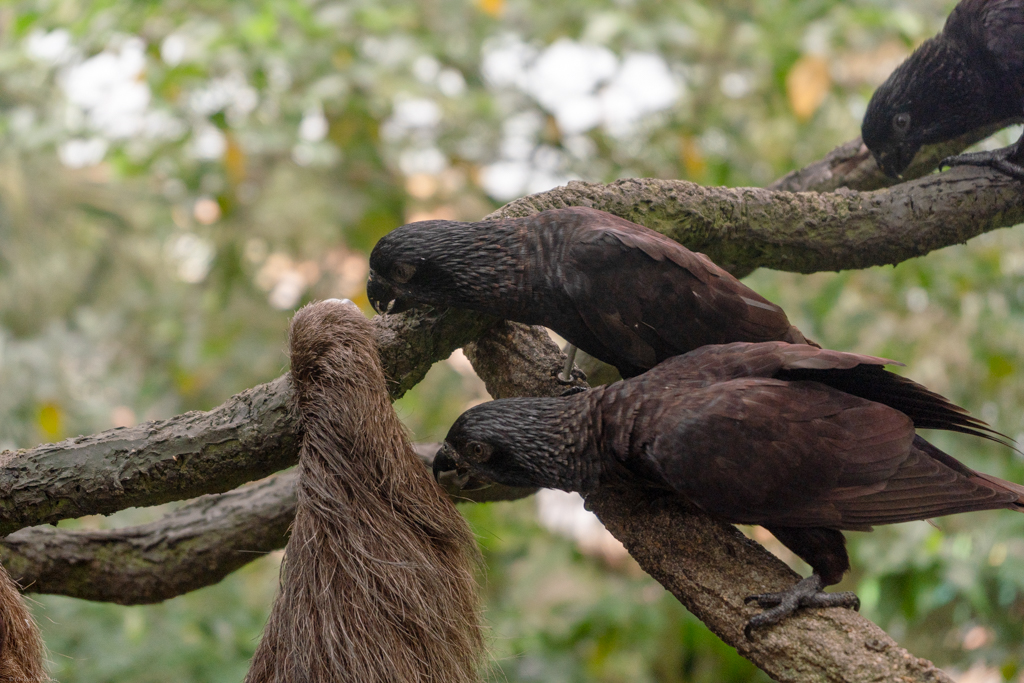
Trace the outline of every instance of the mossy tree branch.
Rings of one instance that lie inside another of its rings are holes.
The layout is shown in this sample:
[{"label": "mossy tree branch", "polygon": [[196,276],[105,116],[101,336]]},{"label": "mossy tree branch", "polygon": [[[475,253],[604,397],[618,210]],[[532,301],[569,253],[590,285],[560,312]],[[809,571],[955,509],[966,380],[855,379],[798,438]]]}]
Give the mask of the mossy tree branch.
[{"label": "mossy tree branch", "polygon": [[55,529],[45,526],[23,529],[6,537],[0,550],[0,560],[11,575],[26,591],[62,595],[126,605],[156,603],[217,582],[228,574],[268,552],[285,547],[296,504],[296,473],[291,471],[222,494],[199,497],[153,523],[120,529],[91,531]]},{"label": "mossy tree branch", "polygon": [[654,179],[624,179],[608,184],[578,182],[514,201],[499,210],[500,217],[516,217],[565,206],[588,206],[607,211],[659,231],[694,250],[702,252],[738,276],[760,267],[803,273],[864,268],[877,265],[895,264],[949,245],[962,243],[978,234],[1024,222],[1024,183],[982,168],[959,167],[944,173],[924,177],[889,188],[867,192],[842,189],[827,193],[774,191],[758,188],[705,187],[685,181]]},{"label": "mossy tree branch", "polygon": [[[960,168],[875,192],[793,193],[755,189],[705,188],[680,181],[626,180],[608,185],[578,183],[513,202],[497,214],[517,215],[569,204],[591,204],[659,227],[687,244],[734,255],[734,269],[765,265],[801,270],[863,266],[870,262],[898,261],[1024,219],[1024,195],[1020,183],[981,169]],[[0,455],[0,534],[31,525],[224,491],[295,463],[297,426],[290,412],[287,380],[283,378],[241,393],[211,412],[186,414],[171,419]],[[396,398],[422,378],[430,364],[476,338],[495,321],[468,311],[418,311],[376,319],[383,363],[395,382],[392,393]]]}]

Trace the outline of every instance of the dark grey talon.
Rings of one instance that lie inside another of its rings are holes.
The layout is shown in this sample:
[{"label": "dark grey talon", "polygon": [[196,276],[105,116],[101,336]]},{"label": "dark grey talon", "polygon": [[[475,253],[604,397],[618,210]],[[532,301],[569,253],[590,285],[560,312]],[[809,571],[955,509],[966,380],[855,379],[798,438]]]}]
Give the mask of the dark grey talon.
[{"label": "dark grey talon", "polygon": [[744,599],[744,604],[750,604],[756,602],[759,606],[764,608],[773,607],[779,604],[782,599],[781,597],[782,593],[767,593],[763,594],[760,594],[748,596]]},{"label": "dark grey talon", "polygon": [[573,386],[564,390],[560,395],[560,397],[566,397],[574,395],[582,392],[587,391],[587,387],[579,386]]},{"label": "dark grey talon", "polygon": [[823,591],[823,581],[819,575],[813,574],[785,591],[747,596],[744,601],[747,605],[754,601],[761,607],[770,608],[750,619],[745,626],[744,633],[747,639],[751,639],[753,630],[778,623],[802,608],[813,607],[844,607],[859,610],[860,602],[856,595],[850,592],[827,593]]},{"label": "dark grey talon", "polygon": [[994,150],[961,154],[943,159],[940,163],[939,168],[963,165],[980,166],[992,168],[1018,180],[1024,180],[1024,135],[1018,142],[1006,147]]}]

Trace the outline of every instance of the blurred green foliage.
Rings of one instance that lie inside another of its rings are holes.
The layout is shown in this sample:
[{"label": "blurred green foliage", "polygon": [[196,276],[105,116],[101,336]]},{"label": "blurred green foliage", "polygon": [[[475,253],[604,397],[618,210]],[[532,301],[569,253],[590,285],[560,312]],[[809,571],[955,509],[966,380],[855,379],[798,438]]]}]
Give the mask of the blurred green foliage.
[{"label": "blurred green foliage", "polygon": [[[366,255],[378,237],[402,223],[426,217],[478,219],[506,199],[576,178],[600,181],[632,176],[683,178],[706,184],[763,185],[856,135],[870,92],[916,43],[938,31],[953,2],[797,0],[707,2],[480,0],[475,4],[442,0],[166,0],[12,0],[0,5],[0,385],[0,448],[13,448],[215,406],[233,393],[276,376],[286,368],[285,337],[290,312],[314,297],[349,296],[365,307]],[[539,526],[533,500],[462,508],[481,540],[494,681],[748,681],[765,679],[631,564],[610,566]],[[1017,227],[890,268],[807,276],[759,271],[747,281],[785,308],[795,324],[825,346],[887,356],[908,364],[905,372],[973,410],[1009,435],[1024,435],[1021,365],[1024,334],[1024,236]],[[1005,680],[1016,680],[1024,666],[1024,517],[1007,513],[981,513],[849,535],[854,571],[842,585],[860,592],[865,612],[915,653],[961,671],[980,661]],[[61,681],[241,681],[276,588],[277,555],[258,560],[220,584],[155,606],[126,608],[42,595],[34,607],[50,648],[52,676]],[[462,409],[487,395],[457,357],[439,365],[397,407],[417,440],[439,439]],[[935,443],[986,472],[1024,482],[1023,462],[1003,447],[938,433]],[[540,68],[557,48],[591,78]],[[68,526],[124,524],[152,516],[153,511],[127,511],[110,520],[83,519]],[[1008,130],[987,144],[1005,144],[1014,137]]]}]

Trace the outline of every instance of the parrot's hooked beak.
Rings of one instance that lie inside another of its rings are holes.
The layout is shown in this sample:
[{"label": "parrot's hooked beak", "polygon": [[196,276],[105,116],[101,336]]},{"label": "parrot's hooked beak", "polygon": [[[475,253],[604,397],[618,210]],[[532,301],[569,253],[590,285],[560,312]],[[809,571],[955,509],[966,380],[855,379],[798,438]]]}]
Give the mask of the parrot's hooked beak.
[{"label": "parrot's hooked beak", "polygon": [[393,284],[383,277],[371,270],[368,278],[366,291],[369,302],[379,314],[403,312],[415,305],[414,301],[402,297]]},{"label": "parrot's hooked beak", "polygon": [[458,454],[448,442],[444,442],[434,458],[432,466],[434,479],[445,489],[453,493],[464,491],[474,491],[490,487],[492,483],[475,478],[471,475],[469,467],[459,463]]}]

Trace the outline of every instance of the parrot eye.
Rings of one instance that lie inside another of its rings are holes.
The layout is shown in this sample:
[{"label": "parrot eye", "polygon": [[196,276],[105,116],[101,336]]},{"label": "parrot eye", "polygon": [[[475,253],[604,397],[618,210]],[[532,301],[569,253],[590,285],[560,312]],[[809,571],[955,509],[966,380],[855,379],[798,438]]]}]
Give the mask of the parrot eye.
[{"label": "parrot eye", "polygon": [[398,283],[406,283],[412,278],[416,271],[416,266],[410,263],[400,262],[394,265],[391,271],[391,279]]},{"label": "parrot eye", "polygon": [[893,119],[893,128],[899,133],[904,134],[910,129],[911,118],[909,113],[905,112],[902,112],[895,115]]},{"label": "parrot eye", "polygon": [[473,442],[469,445],[468,452],[469,450],[468,459],[477,463],[484,462],[488,460],[491,454],[491,448],[486,444],[479,442]]}]

